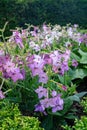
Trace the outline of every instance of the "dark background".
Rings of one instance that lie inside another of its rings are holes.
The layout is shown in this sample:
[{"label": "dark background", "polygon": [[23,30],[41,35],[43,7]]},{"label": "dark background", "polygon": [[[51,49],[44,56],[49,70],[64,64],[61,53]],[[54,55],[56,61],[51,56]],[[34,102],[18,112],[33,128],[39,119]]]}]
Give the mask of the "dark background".
[{"label": "dark background", "polygon": [[44,23],[45,21],[47,24],[49,23],[54,25],[55,24],[65,25],[69,23],[74,24],[79,24],[82,28],[86,28],[87,30],[87,0],[0,0],[0,28],[2,28],[7,20],[9,23],[7,27],[6,35],[8,35],[10,34],[8,30],[11,29],[13,29],[18,26],[24,27],[25,23],[36,25],[40,25]]}]

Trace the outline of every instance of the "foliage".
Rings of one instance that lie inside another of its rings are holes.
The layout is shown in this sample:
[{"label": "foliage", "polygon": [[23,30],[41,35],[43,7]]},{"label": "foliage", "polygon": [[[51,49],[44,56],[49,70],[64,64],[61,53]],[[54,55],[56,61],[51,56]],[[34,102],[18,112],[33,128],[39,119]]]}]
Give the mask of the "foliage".
[{"label": "foliage", "polygon": [[9,129],[12,130],[10,129],[21,130],[29,130],[27,129],[32,130],[43,130],[43,129],[39,127],[39,122],[37,118],[33,117],[22,116],[18,108],[18,105],[16,105],[11,103],[10,104],[8,100],[0,100],[0,130],[4,129],[3,130]]},{"label": "foliage", "polygon": [[82,101],[81,102],[81,106],[82,106],[84,110],[83,110],[86,115],[87,113],[87,97],[84,97]]},{"label": "foliage", "polygon": [[[87,50],[86,45],[87,47],[87,40],[86,42],[87,35],[82,33],[79,28],[76,24],[72,25],[68,24],[66,26],[54,25],[47,25],[44,23],[41,27],[28,24],[26,29],[18,28],[12,31],[12,35],[8,38],[4,38],[4,32],[7,24],[6,22],[4,29],[0,29],[2,41],[1,44],[2,48],[0,50],[0,84],[1,82],[0,89],[0,99],[4,98],[8,99],[12,102],[19,103],[19,107],[22,112],[27,112],[31,115],[38,116],[41,121],[41,126],[47,130],[56,130],[62,124],[67,124],[67,120],[73,120],[77,117],[76,113],[77,109],[73,108],[75,103],[80,103],[80,100],[87,92],[82,92],[78,93],[77,89],[78,83],[76,81],[78,78],[79,82],[84,79],[83,78],[87,77],[87,69],[86,71],[87,65],[86,60]],[[51,126],[50,122],[51,120]]]},{"label": "foliage", "polygon": [[[9,23],[6,30],[13,29],[18,26],[19,26],[23,27],[25,23],[29,23],[35,25],[40,25],[46,22],[47,24],[50,23],[54,25],[55,24],[66,25],[68,23],[74,24],[74,23],[78,24],[82,27],[83,27],[87,28],[87,18],[86,16],[87,12],[86,7],[87,9],[87,1],[85,0],[54,0],[56,1],[50,0],[44,0],[46,1],[40,0],[0,0],[0,27],[1,29],[7,20]],[[6,35],[9,35],[11,34],[8,34],[8,32],[7,30]]]},{"label": "foliage", "polygon": [[64,127],[63,126],[64,130],[74,130],[72,129],[77,130],[82,130],[80,129],[85,130],[87,129],[87,117],[86,116],[82,116],[80,120],[76,119],[75,121],[75,125],[72,127],[68,126],[68,125]]},{"label": "foliage", "polygon": [[[75,123],[72,127],[68,125],[64,126],[63,125],[64,130],[74,130],[72,129],[77,130],[83,129],[86,130],[87,128],[87,122],[86,124],[87,120],[87,117],[85,116],[82,116],[81,119],[75,119],[74,123]],[[84,97],[80,103],[80,104],[83,108],[83,111],[85,115],[87,115],[87,97]]]}]

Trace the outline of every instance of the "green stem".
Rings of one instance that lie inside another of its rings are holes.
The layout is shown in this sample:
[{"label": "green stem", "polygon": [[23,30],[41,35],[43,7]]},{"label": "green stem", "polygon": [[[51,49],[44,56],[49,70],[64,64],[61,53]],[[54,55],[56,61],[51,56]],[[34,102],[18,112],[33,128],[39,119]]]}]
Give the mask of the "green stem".
[{"label": "green stem", "polygon": [[9,53],[8,50],[8,48],[4,37],[4,33],[2,31],[2,37],[4,44],[5,50],[5,54]]},{"label": "green stem", "polygon": [[0,86],[0,91],[2,88],[5,80],[3,79],[2,78],[2,82]]},{"label": "green stem", "polygon": [[8,89],[8,90],[4,92],[4,94],[9,93],[7,92],[12,91],[12,89]]}]

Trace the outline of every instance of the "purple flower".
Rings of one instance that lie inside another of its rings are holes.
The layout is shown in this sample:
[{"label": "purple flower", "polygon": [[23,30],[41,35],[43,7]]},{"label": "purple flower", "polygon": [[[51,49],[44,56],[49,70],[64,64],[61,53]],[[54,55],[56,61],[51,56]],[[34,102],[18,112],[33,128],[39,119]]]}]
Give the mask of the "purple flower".
[{"label": "purple flower", "polygon": [[0,56],[3,56],[4,55],[4,51],[2,50],[0,50]]},{"label": "purple flower", "polygon": [[[30,58],[30,62],[29,65],[28,65],[32,72],[32,76],[40,75],[43,73],[43,69],[45,64],[45,61],[41,58],[42,57],[38,55],[34,55],[34,56]],[[42,76],[38,76],[40,77]],[[32,60],[32,61],[31,62],[31,60]],[[46,77],[46,76],[45,75],[45,77]]]},{"label": "purple flower", "polygon": [[64,57],[64,61],[68,61],[70,59],[70,55],[71,51],[67,49],[64,54],[62,54],[63,59]]},{"label": "purple flower", "polygon": [[16,31],[13,32],[13,35],[11,39],[15,42],[16,42],[16,43],[20,48],[24,48],[23,42],[22,41],[22,37],[21,33],[16,30]]},{"label": "purple flower", "polygon": [[79,39],[81,43],[85,43],[87,46],[87,34],[83,34],[80,39]]},{"label": "purple flower", "polygon": [[52,112],[54,113],[58,111],[63,110],[63,106],[61,105],[62,106],[59,106],[59,105],[52,108]]},{"label": "purple flower", "polygon": [[43,30],[46,31],[47,31],[47,27],[46,24],[43,24]]},{"label": "purple flower", "polygon": [[22,68],[21,73],[23,77],[23,79],[25,79],[25,75],[26,75],[24,68],[23,70]]},{"label": "purple flower", "polygon": [[24,77],[23,77],[22,73],[21,73],[19,68],[14,68],[12,72],[10,74],[9,72],[9,77],[15,82],[20,79],[21,80],[23,80]]},{"label": "purple flower", "polygon": [[43,108],[49,108],[50,106],[49,98],[45,98],[45,99],[40,100],[41,105],[45,107]]},{"label": "purple flower", "polygon": [[46,73],[42,72],[40,73],[39,74],[39,82],[46,84],[48,80],[48,75],[47,77]]},{"label": "purple flower", "polygon": [[[51,108],[52,108],[52,111],[53,113],[59,111],[63,109],[63,106],[64,102],[62,98],[61,99],[61,94],[57,94],[57,93],[54,89],[51,94],[52,94],[52,97],[48,97],[48,93],[47,89],[42,87],[43,86],[39,86],[39,88],[34,91],[38,94],[39,99],[40,99],[40,100],[39,104],[35,106],[35,111],[39,111],[42,112],[46,110],[44,109]],[[39,98],[43,98],[44,99],[41,99]]]},{"label": "purple flower", "polygon": [[53,103],[52,112],[55,112],[63,109],[63,103],[64,105],[63,99],[61,99],[60,95],[57,95],[57,96],[53,98]]},{"label": "purple flower", "polygon": [[74,59],[72,61],[72,66],[77,67],[78,66],[78,62]]},{"label": "purple flower", "polygon": [[42,86],[38,86],[40,87],[34,91],[38,94],[38,97],[39,99],[43,97],[47,97],[48,96],[48,92],[46,88],[43,88]]},{"label": "purple flower", "polygon": [[37,111],[42,112],[44,112],[45,108],[44,109],[43,105],[39,104],[37,104],[36,103],[35,108],[36,113]]},{"label": "purple flower", "polygon": [[9,72],[13,71],[13,70],[15,66],[15,64],[10,61],[7,61],[5,65],[4,64],[4,68],[6,71],[6,72],[10,73]]},{"label": "purple flower", "polygon": [[47,115],[47,112],[46,114],[44,106],[39,103],[40,104],[36,104],[35,107],[35,111],[37,112],[41,112],[45,115]]},{"label": "purple flower", "polygon": [[57,93],[54,89],[52,92],[52,97],[58,96],[57,95]]},{"label": "purple flower", "polygon": [[6,64],[6,62],[10,61],[10,56],[8,55],[4,56],[3,54],[1,57],[0,55],[0,64],[4,64],[2,65]]},{"label": "purple flower", "polygon": [[2,91],[0,89],[0,99],[6,98],[5,97]]},{"label": "purple flower", "polygon": [[43,55],[45,62],[45,64],[52,64],[52,60],[49,55],[50,54],[45,54]]},{"label": "purple flower", "polygon": [[31,31],[32,36],[36,37],[37,35],[38,27],[34,26],[34,31]]},{"label": "purple flower", "polygon": [[69,70],[68,63],[67,61],[63,61],[63,64],[62,62],[61,67],[59,73],[62,75],[64,75],[65,72]]}]

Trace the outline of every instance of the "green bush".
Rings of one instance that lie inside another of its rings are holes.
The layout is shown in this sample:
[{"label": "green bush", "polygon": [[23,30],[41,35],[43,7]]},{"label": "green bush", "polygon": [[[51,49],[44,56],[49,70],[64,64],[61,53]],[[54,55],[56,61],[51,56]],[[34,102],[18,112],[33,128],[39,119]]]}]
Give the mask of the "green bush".
[{"label": "green bush", "polygon": [[37,118],[34,117],[22,116],[18,108],[18,105],[12,104],[10,104],[8,100],[2,100],[4,101],[0,101],[0,130],[43,130],[43,128],[40,128],[39,125],[40,124]]},{"label": "green bush", "polygon": [[74,130],[72,129],[77,130],[87,130],[87,117],[86,116],[82,116],[80,120],[76,119],[75,121],[75,125],[71,127],[67,125],[63,127],[64,129],[65,130]]},{"label": "green bush", "polygon": [[87,97],[84,97],[82,101],[81,100],[81,105],[83,108],[84,113],[87,114]]},{"label": "green bush", "polygon": [[75,122],[75,126],[72,127],[76,130],[87,130],[87,117],[85,116],[83,116],[83,118],[82,116],[80,120],[76,119]]}]

